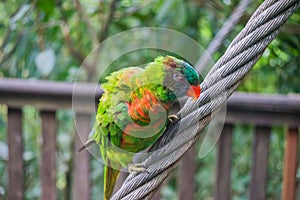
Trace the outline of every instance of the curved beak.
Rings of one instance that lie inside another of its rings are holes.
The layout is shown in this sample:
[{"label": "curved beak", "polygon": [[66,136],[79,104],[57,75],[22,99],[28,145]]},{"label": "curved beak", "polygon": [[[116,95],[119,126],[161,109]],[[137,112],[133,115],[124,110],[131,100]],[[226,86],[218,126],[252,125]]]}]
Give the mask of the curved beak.
[{"label": "curved beak", "polygon": [[195,85],[191,85],[187,91],[186,94],[187,96],[192,97],[195,99],[198,99],[200,95],[201,91],[200,85],[194,86]]}]

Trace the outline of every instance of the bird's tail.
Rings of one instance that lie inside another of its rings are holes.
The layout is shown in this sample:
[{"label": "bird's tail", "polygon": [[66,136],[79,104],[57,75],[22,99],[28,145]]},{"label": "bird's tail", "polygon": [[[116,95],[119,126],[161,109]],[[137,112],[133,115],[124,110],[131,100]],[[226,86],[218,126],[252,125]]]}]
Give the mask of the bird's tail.
[{"label": "bird's tail", "polygon": [[115,184],[117,180],[118,176],[120,172],[120,171],[110,167],[106,165],[104,169],[104,200],[109,200],[113,192]]}]

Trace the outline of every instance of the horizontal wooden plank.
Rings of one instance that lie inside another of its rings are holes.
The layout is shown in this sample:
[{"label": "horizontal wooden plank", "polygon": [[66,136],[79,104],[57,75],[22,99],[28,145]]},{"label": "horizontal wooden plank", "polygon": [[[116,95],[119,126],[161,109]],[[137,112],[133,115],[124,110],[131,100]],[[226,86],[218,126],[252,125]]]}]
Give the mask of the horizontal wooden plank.
[{"label": "horizontal wooden plank", "polygon": [[[0,79],[0,103],[3,104],[18,108],[27,105],[31,105],[43,110],[71,109],[73,104],[73,109],[79,112],[86,113],[95,113],[95,108],[99,98],[102,95],[103,91],[99,85],[91,83],[75,83],[77,84],[62,82],[56,82],[40,80],[4,79]],[[300,95],[271,95],[247,93],[235,93],[227,100],[227,112],[226,123],[251,123],[264,126],[277,125],[282,125],[284,124],[292,126],[300,124]]]},{"label": "horizontal wooden plank", "polygon": [[300,113],[300,95],[294,94],[285,95],[279,94],[268,94],[246,93],[238,93],[236,92],[229,98],[227,103],[228,109],[235,109],[250,110],[270,112],[296,113]]},{"label": "horizontal wooden plank", "polygon": [[76,105],[76,109],[82,112],[87,112],[91,113],[95,111],[95,106],[97,103],[100,96],[102,95],[103,91],[99,85],[91,83],[82,83],[78,84],[62,82],[56,82],[40,80],[8,79],[0,79],[0,103],[5,104],[11,107],[18,108],[22,107],[26,105],[30,105],[38,108],[42,110],[49,110],[68,109],[72,108],[72,103]]},{"label": "horizontal wooden plank", "polygon": [[240,109],[235,109],[232,107],[228,107],[227,109],[225,122],[230,124],[239,123],[255,124],[256,125],[264,126],[281,125],[296,126],[300,124],[300,113],[296,113],[276,112],[271,112],[258,110],[252,109],[254,110]]},{"label": "horizontal wooden plank", "polygon": [[99,85],[92,83],[80,83],[60,82],[48,81],[44,80],[30,79],[18,79],[2,78],[0,81],[0,92],[12,93],[13,94],[36,95],[46,95],[55,97],[68,96],[72,96],[74,87],[79,90],[78,95],[85,96],[90,96],[90,92],[91,93],[97,92],[99,96],[102,91]]},{"label": "horizontal wooden plank", "polygon": [[235,123],[241,123],[254,124],[260,126],[287,125],[290,126],[296,126],[300,124],[300,95],[284,95],[276,94],[268,95],[264,94],[246,93],[235,93],[228,99],[227,104],[226,123],[232,124]]}]

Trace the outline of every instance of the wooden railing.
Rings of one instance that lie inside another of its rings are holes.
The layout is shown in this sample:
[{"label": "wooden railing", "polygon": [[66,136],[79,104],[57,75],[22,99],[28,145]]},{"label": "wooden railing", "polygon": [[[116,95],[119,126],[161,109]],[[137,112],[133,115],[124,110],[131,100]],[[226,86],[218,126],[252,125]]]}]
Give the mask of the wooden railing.
[{"label": "wooden railing", "polygon": [[[232,140],[233,128],[236,123],[249,124],[255,125],[255,130],[252,154],[251,178],[249,192],[249,199],[257,200],[266,198],[267,172],[271,126],[278,125],[288,127],[285,140],[282,199],[287,200],[296,199],[296,175],[298,159],[298,145],[300,117],[300,96],[268,95],[235,93],[227,102],[227,114],[224,128],[218,143],[216,176],[214,194],[214,199],[219,200],[231,199],[231,186],[230,182],[232,159]],[[57,124],[56,113],[59,109],[72,109],[72,99],[73,83],[59,83],[44,81],[8,79],[0,79],[0,104],[7,105],[7,141],[9,150],[8,171],[8,200],[15,200],[24,199],[24,175],[22,119],[22,108],[28,104],[39,109],[42,126],[41,165],[40,174],[42,193],[41,200],[52,200],[57,199],[55,158],[56,152],[56,138]],[[87,152],[74,155],[74,167],[72,171],[73,182],[72,199],[85,200],[90,199],[89,168],[89,156]],[[79,110],[73,110],[76,114],[78,131],[88,133],[90,129],[90,117],[93,110],[86,106],[91,94],[96,94],[95,99],[99,98],[102,92],[100,88],[92,84],[81,84],[75,95],[80,96]],[[192,148],[183,159],[179,175],[178,195],[180,199],[192,199],[195,192],[195,184],[193,180],[195,173],[195,153]],[[74,152],[82,145],[76,133]]]}]

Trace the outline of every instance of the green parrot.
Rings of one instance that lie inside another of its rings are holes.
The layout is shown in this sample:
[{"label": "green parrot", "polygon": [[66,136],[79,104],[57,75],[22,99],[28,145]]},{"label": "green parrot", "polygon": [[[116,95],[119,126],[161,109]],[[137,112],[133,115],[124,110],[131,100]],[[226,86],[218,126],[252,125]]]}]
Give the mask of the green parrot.
[{"label": "green parrot", "polygon": [[168,120],[168,113],[174,102],[180,97],[187,96],[198,98],[201,90],[200,85],[199,74],[189,63],[171,56],[159,57],[144,67],[128,67],[112,73],[110,76],[106,77],[107,82],[102,85],[104,93],[99,102],[94,127],[94,132],[91,139],[98,144],[100,148],[101,155],[105,165],[104,172],[104,199],[107,200],[111,196],[121,167],[128,167],[129,171],[144,171],[143,166],[136,164],[131,164],[134,153],[140,152],[153,144],[162,134],[165,130],[167,125],[171,120]]}]

